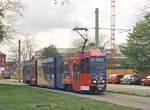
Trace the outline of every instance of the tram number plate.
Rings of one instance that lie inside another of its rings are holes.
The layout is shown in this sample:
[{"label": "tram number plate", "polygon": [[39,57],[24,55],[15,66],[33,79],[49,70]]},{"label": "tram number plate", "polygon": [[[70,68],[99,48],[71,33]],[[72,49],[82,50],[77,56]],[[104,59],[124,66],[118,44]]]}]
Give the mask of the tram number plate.
[{"label": "tram number plate", "polygon": [[79,89],[84,90],[90,90],[90,87],[88,86],[81,86],[81,88]]},{"label": "tram number plate", "polygon": [[97,85],[98,88],[104,87],[104,85]]}]

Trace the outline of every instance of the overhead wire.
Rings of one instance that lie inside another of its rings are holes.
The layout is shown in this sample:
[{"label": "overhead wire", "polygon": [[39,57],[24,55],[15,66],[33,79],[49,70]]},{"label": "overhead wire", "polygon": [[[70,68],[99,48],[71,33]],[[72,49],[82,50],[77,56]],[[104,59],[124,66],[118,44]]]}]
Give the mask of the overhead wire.
[{"label": "overhead wire", "polygon": [[[143,1],[142,1],[138,2],[130,7],[126,8],[127,9],[122,10],[115,14],[115,16],[123,13],[129,11],[129,9],[135,8],[137,5],[142,3],[142,2],[146,3],[144,2],[147,2],[147,0]],[[111,18],[111,16],[110,16],[108,17],[107,17],[101,21],[105,21]],[[149,1],[150,1],[150,0],[149,0]]]}]

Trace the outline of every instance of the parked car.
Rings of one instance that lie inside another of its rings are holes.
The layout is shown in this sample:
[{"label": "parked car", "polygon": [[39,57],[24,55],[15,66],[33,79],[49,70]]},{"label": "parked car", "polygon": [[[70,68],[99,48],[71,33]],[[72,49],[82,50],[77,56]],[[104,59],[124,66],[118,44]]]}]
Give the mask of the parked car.
[{"label": "parked car", "polygon": [[149,85],[150,87],[150,76],[145,77],[147,78],[141,80],[141,85],[146,86],[148,86]]},{"label": "parked car", "polygon": [[6,79],[10,79],[11,77],[11,72],[9,70],[5,70],[3,73],[3,77]]},{"label": "parked car", "polygon": [[107,80],[108,83],[119,84],[120,84],[121,77],[122,79],[124,75],[120,74],[112,74],[112,76],[111,74]]},{"label": "parked car", "polygon": [[140,80],[138,76],[136,75],[125,75],[121,80],[121,84],[129,84],[127,85],[132,84],[139,84]]}]

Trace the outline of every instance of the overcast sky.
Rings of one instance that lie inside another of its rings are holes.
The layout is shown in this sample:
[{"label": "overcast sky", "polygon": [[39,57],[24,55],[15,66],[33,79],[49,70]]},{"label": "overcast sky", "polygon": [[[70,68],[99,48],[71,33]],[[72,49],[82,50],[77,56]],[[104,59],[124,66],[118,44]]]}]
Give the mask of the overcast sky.
[{"label": "overcast sky", "polygon": [[[24,12],[24,17],[21,19],[19,19],[18,24],[17,31],[28,34],[31,34],[31,36],[34,36],[38,45],[38,49],[46,46],[49,44],[54,44],[58,47],[71,47],[73,39],[80,38],[80,36],[72,31],[73,28],[77,26],[82,27],[86,27],[90,28],[94,27],[95,21],[95,8],[99,8],[99,21],[100,27],[103,27],[110,28],[110,16],[111,12],[110,3],[111,0],[67,0],[70,2],[65,2],[64,5],[61,5],[61,1],[68,1],[66,0],[57,0],[58,2],[56,5],[53,0],[23,0],[23,3],[25,7]],[[144,5],[146,0],[116,0],[116,28],[132,28],[133,26],[136,22],[139,16]],[[126,42],[127,34],[127,32],[124,32],[116,31],[116,43],[121,43]],[[110,31],[106,30],[100,30],[100,33],[105,34],[108,40],[110,37]],[[89,32],[89,37],[94,39],[94,30],[90,29]],[[7,49],[6,46],[2,46],[2,51],[6,53]],[[18,36],[17,39],[21,39],[24,37],[22,36]],[[14,40],[14,42],[16,41],[18,40]]]}]

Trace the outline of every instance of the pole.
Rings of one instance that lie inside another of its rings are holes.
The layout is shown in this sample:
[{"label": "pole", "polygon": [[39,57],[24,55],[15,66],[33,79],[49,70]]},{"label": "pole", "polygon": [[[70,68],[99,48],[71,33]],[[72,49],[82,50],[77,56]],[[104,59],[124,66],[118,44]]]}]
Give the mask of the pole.
[{"label": "pole", "polygon": [[111,0],[111,65],[115,65],[116,61],[115,56],[116,56],[115,45],[115,0]]},{"label": "pole", "polygon": [[21,82],[21,67],[20,69],[21,61],[21,43],[19,39],[18,43],[19,47],[18,52],[19,57],[18,55],[18,64],[19,76],[19,82]]},{"label": "pole", "polygon": [[99,49],[99,9],[97,7],[95,10],[95,48],[98,49]]}]

